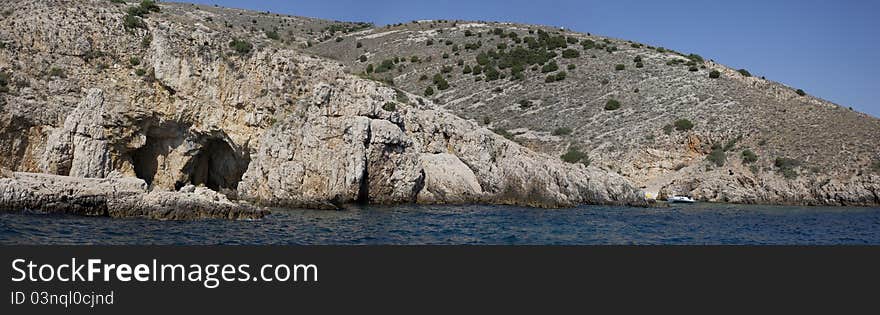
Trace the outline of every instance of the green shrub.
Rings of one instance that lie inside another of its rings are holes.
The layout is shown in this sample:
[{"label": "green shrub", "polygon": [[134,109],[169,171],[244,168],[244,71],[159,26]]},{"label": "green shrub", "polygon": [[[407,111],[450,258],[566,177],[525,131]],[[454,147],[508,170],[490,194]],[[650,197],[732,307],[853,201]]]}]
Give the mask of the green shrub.
[{"label": "green shrub", "polygon": [[130,57],[129,61],[131,66],[136,66],[140,65],[141,62],[139,58],[137,57]]},{"label": "green shrub", "polygon": [[580,52],[574,49],[564,49],[562,53],[562,57],[568,59],[576,58],[580,57]]},{"label": "green shrub", "polygon": [[571,163],[582,163],[586,166],[590,165],[591,161],[585,152],[581,152],[577,147],[570,147],[566,153],[561,156],[561,158],[564,162]]},{"label": "green shrub", "polygon": [[555,71],[559,69],[558,65],[555,61],[551,61],[542,67],[541,72],[544,73],[554,72]]},{"label": "green shrub", "polygon": [[750,77],[752,76],[749,71],[748,71],[745,69],[740,69],[736,71],[746,77]]},{"label": "green shrub", "polygon": [[618,64],[614,66],[616,71],[620,71],[625,70],[626,66],[622,64]]},{"label": "green shrub", "polygon": [[120,4],[126,4],[126,1],[124,0],[110,0],[111,3]]},{"label": "green shrub", "polygon": [[253,49],[253,45],[247,41],[238,39],[233,39],[230,43],[230,47],[237,53],[240,55],[244,55],[249,53]]},{"label": "green shrub", "polygon": [[723,149],[719,146],[715,146],[711,152],[707,157],[706,159],[711,162],[715,164],[718,167],[724,166],[724,165],[726,161],[726,154]]},{"label": "green shrub", "polygon": [[641,63],[643,61],[641,56],[636,56],[633,60],[634,63]]},{"label": "green shrub", "polygon": [[365,63],[368,59],[366,55],[361,55],[358,60],[363,63],[364,61]]},{"label": "green shrub", "polygon": [[444,73],[451,73],[454,67],[446,65],[448,66],[445,66],[441,67],[441,72]]},{"label": "green shrub", "polygon": [[160,7],[157,5],[155,1],[151,0],[142,0],[140,4],[140,7],[148,11],[156,12],[160,12]]},{"label": "green shrub", "polygon": [[572,70],[576,69],[576,65],[574,64],[569,64],[567,67],[568,70]]},{"label": "green shrub", "polygon": [[523,99],[525,100],[520,100],[518,103],[520,108],[522,109],[526,109],[531,107],[533,106],[531,101],[527,100]]},{"label": "green shrub", "polygon": [[470,37],[474,35],[472,31],[470,30],[465,30],[464,34],[466,37]]},{"label": "green shrub", "polygon": [[139,68],[135,70],[135,74],[138,76],[144,76],[146,74],[146,70],[142,68]]},{"label": "green shrub", "polygon": [[878,160],[873,163],[871,167],[871,170],[877,173],[880,173],[880,160]]},{"label": "green shrub", "polygon": [[774,164],[785,178],[790,179],[796,178],[799,175],[795,169],[802,164],[799,160],[783,157],[777,157],[774,162]]},{"label": "green shrub", "polygon": [[471,69],[470,65],[465,65],[462,71],[463,74],[470,74],[472,71],[472,67]]},{"label": "green shrub", "polygon": [[128,14],[123,17],[123,24],[124,28],[129,29],[133,29],[137,28],[146,29],[147,27],[146,23],[139,17],[134,15]]},{"label": "green shrub", "polygon": [[695,54],[691,54],[686,57],[689,59],[693,62],[698,63],[703,63],[704,61],[704,59],[699,55]]},{"label": "green shrub", "polygon": [[434,43],[433,39],[428,39],[426,43],[426,46],[432,46]]},{"label": "green shrub", "polygon": [[386,59],[381,62],[375,69],[375,73],[382,73],[387,72],[393,69],[394,67],[394,60],[392,59]]},{"label": "green shrub", "polygon": [[425,90],[424,95],[426,96],[430,96],[434,94],[434,91],[432,87],[430,86],[428,86]]},{"label": "green shrub", "polygon": [[549,74],[545,79],[545,83],[552,83],[556,81],[556,76],[553,74]]},{"label": "green shrub", "polygon": [[699,70],[698,67],[694,66],[690,66],[688,70],[691,72],[697,72]]},{"label": "green shrub", "polygon": [[357,42],[356,44],[356,48],[360,48],[362,47],[362,43],[361,42]]},{"label": "green shrub", "polygon": [[383,110],[388,111],[392,111],[390,112],[396,111],[396,104],[393,102],[386,102],[382,107]]},{"label": "green shrub", "polygon": [[280,40],[280,35],[275,31],[267,31],[269,30],[265,31],[265,36],[266,34],[267,38],[275,40]]},{"label": "green shrub", "polygon": [[50,69],[49,74],[50,77],[66,78],[66,74],[64,70],[60,68],[54,67]]},{"label": "green shrub", "polygon": [[641,62],[639,62],[635,64],[635,67],[638,68],[643,68],[644,66],[645,65]]},{"label": "green shrub", "polygon": [[799,96],[805,96],[806,94],[806,92],[805,91],[801,89],[797,89],[796,92]]},{"label": "green shrub", "polygon": [[741,151],[742,162],[745,164],[755,163],[758,159],[757,155],[752,151],[748,149]]},{"label": "green shrub", "polygon": [[574,131],[570,128],[566,127],[561,127],[554,130],[553,129],[552,135],[557,136],[562,136],[569,135]]},{"label": "green shrub", "polygon": [[664,134],[668,135],[671,134],[674,128],[675,127],[671,124],[667,124],[666,126],[665,124],[663,128]]},{"label": "green shrub", "polygon": [[687,119],[679,119],[674,122],[675,129],[679,131],[685,131],[693,129],[694,125],[692,122]]},{"label": "green shrub", "polygon": [[610,111],[616,110],[620,108],[621,107],[621,103],[618,101],[614,99],[609,99],[606,103],[604,107],[605,110]]},{"label": "green shrub", "polygon": [[558,81],[562,81],[566,79],[567,77],[567,72],[563,71],[557,72],[555,80]]},{"label": "green shrub", "polygon": [[514,140],[515,136],[511,133],[506,130],[507,129],[499,128],[495,128],[497,129],[492,129],[492,131],[499,135],[500,135],[509,140]]},{"label": "green shrub", "polygon": [[500,78],[500,72],[496,69],[494,67],[488,66],[484,71],[486,76],[486,80],[488,81],[492,81],[496,80]]},{"label": "green shrub", "polygon": [[365,72],[369,74],[374,72],[374,68],[373,64],[369,64],[369,66],[368,64],[365,70]]},{"label": "green shrub", "polygon": [[715,79],[719,78],[721,74],[720,72],[716,70],[712,70],[709,74],[709,78],[711,78]]},{"label": "green shrub", "polygon": [[0,93],[7,93],[9,92],[9,88],[8,86],[11,81],[11,74],[6,72],[0,72]]}]

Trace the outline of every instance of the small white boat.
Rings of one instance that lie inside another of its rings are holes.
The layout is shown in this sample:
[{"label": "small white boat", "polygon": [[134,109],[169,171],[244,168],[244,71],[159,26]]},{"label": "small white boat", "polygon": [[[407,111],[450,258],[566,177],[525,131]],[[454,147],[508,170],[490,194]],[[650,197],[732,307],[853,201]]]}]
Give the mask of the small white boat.
[{"label": "small white boat", "polygon": [[688,196],[682,196],[674,195],[676,196],[669,197],[667,198],[667,202],[674,203],[695,203],[696,201]]}]

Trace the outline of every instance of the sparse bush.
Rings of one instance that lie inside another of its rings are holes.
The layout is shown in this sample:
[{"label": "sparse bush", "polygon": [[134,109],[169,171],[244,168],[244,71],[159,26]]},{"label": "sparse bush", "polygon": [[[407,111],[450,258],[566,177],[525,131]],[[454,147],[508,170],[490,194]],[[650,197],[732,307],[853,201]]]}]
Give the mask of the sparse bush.
[{"label": "sparse bush", "polygon": [[146,29],[147,27],[146,23],[139,17],[131,14],[128,14],[123,17],[123,26],[127,29],[133,29],[137,28]]},{"label": "sparse bush", "polygon": [[736,71],[746,77],[750,77],[752,76],[749,71],[748,71],[745,69],[740,69]]},{"label": "sparse bush", "polygon": [[432,46],[434,43],[433,39],[428,39],[426,43],[426,46]]},{"label": "sparse bush", "polygon": [[624,68],[626,68],[624,64],[619,64],[615,65],[615,67],[616,72],[617,71],[621,71],[626,69]]},{"label": "sparse bush", "polygon": [[805,91],[801,89],[797,89],[796,92],[797,95],[801,96],[805,96],[806,94],[806,92]]},{"label": "sparse bush", "polygon": [[876,161],[872,164],[871,169],[873,171],[876,173],[880,173],[880,160]]},{"label": "sparse bush", "polygon": [[368,64],[365,70],[366,73],[370,74],[374,72],[374,68],[373,64],[369,64],[369,66]]},{"label": "sparse bush", "polygon": [[635,64],[635,67],[638,68],[643,68],[644,66],[645,65],[641,62],[639,62]]},{"label": "sparse bush", "polygon": [[0,93],[7,93],[9,92],[9,88],[8,86],[11,81],[11,74],[6,72],[0,72]]},{"label": "sparse bush", "polygon": [[426,96],[430,96],[434,94],[434,89],[430,86],[428,86],[425,90],[424,95]]},{"label": "sparse bush", "polygon": [[525,100],[520,100],[518,103],[520,108],[522,109],[526,109],[532,107],[532,102],[524,99]]},{"label": "sparse bush", "polygon": [[131,57],[130,56],[129,62],[131,66],[136,66],[140,65],[141,62],[139,58],[135,56]]},{"label": "sparse bush", "polygon": [[585,152],[581,152],[577,147],[570,147],[566,153],[561,156],[561,158],[564,162],[571,163],[582,163],[586,166],[590,165],[591,161]]},{"label": "sparse bush", "polygon": [[790,179],[796,178],[799,175],[795,169],[802,164],[799,160],[783,157],[777,157],[774,162],[774,164],[785,178]]},{"label": "sparse bush", "polygon": [[576,65],[574,64],[569,64],[567,67],[568,70],[572,70],[576,69]]},{"label": "sparse bush", "polygon": [[359,61],[362,62],[362,63],[367,61],[368,59],[366,55],[362,55],[359,57]]},{"label": "sparse bush", "polygon": [[363,46],[361,42],[357,42],[356,44],[356,48],[361,48]]},{"label": "sparse bush", "polygon": [[690,66],[688,70],[691,72],[697,72],[699,70],[698,67],[694,66]]},{"label": "sparse bush", "polygon": [[66,78],[66,74],[64,70],[60,68],[54,67],[50,69],[49,73],[48,73],[50,77],[65,78]]},{"label": "sparse bush", "polygon": [[265,36],[266,34],[267,38],[275,40],[280,40],[280,35],[275,31],[274,30],[270,31],[266,30],[268,31],[265,31]]},{"label": "sparse bush", "polygon": [[467,38],[468,37],[474,36],[473,32],[470,30],[465,30],[464,34]]},{"label": "sparse bush", "polygon": [[687,119],[679,119],[674,122],[675,129],[679,131],[685,131],[693,129],[694,125],[692,122]]},{"label": "sparse bush", "polygon": [[237,39],[233,39],[230,43],[230,47],[237,53],[240,55],[244,55],[249,53],[253,49],[253,45],[249,42],[244,40]]},{"label": "sparse bush", "polygon": [[557,73],[555,77],[555,81],[562,81],[566,79],[567,77],[567,72],[563,71],[561,71]]},{"label": "sparse bush", "polygon": [[146,70],[142,68],[139,68],[135,70],[135,74],[138,76],[143,76],[147,74]]},{"label": "sparse bush", "polygon": [[375,69],[375,73],[383,73],[392,70],[394,67],[394,60],[392,59],[386,59],[381,62]]},{"label": "sparse bush", "polygon": [[334,40],[338,43],[344,41],[344,38],[342,37],[338,37]]},{"label": "sparse bush", "polygon": [[124,0],[110,0],[111,3],[120,4],[124,4],[127,2]]},{"label": "sparse bush", "polygon": [[541,72],[544,73],[554,72],[554,71],[558,70],[558,65],[555,61],[551,61],[542,67]]},{"label": "sparse bush", "polygon": [[664,134],[669,135],[671,134],[674,128],[675,127],[671,124],[667,124],[666,126],[665,124],[663,128]]},{"label": "sparse bush", "polygon": [[396,111],[396,104],[393,102],[386,102],[382,107],[383,110],[392,112],[395,111]]},{"label": "sparse bush", "polygon": [[514,140],[515,136],[511,133],[506,130],[507,129],[499,128],[495,128],[497,129],[492,129],[492,131],[501,136],[509,140]]},{"label": "sparse bush", "polygon": [[619,109],[621,107],[621,103],[618,101],[614,99],[609,99],[606,103],[604,107],[605,110],[607,111],[611,111]]},{"label": "sparse bush", "polygon": [[641,56],[636,56],[633,60],[634,63],[641,63],[643,61]]},{"label": "sparse bush", "polygon": [[553,129],[552,135],[557,136],[564,136],[569,135],[574,131],[570,128],[566,127],[561,127],[554,130]]},{"label": "sparse bush", "polygon": [[721,74],[720,72],[716,70],[712,70],[709,74],[709,78],[711,78],[715,79],[719,78]]},{"label": "sparse bush", "polygon": [[698,63],[703,63],[704,61],[704,60],[700,55],[696,54],[691,54],[686,57],[689,59],[693,62]]},{"label": "sparse bush", "polygon": [[568,59],[576,58],[580,57],[580,52],[574,49],[564,49],[562,53],[562,57]]},{"label": "sparse bush", "polygon": [[448,81],[442,76],[444,75],[437,73],[433,78],[433,82],[437,87],[440,90],[445,90],[449,88],[449,86]]},{"label": "sparse bush", "polygon": [[726,161],[726,154],[724,150],[720,146],[716,145],[711,152],[707,157],[706,159],[711,162],[715,164],[718,167],[724,166],[724,165]]},{"label": "sparse bush", "polygon": [[741,152],[742,160],[743,164],[748,164],[756,162],[758,159],[757,155],[752,151],[748,149],[746,149]]},{"label": "sparse bush", "polygon": [[471,69],[470,65],[465,65],[462,71],[463,74],[470,74],[472,71],[472,67]]}]

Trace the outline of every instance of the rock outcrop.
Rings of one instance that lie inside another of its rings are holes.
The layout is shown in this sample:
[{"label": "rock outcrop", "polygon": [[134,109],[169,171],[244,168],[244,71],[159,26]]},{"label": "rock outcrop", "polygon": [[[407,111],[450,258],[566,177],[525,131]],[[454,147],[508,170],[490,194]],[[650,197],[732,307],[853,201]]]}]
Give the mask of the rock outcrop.
[{"label": "rock outcrop", "polygon": [[131,217],[139,217],[168,220],[186,220],[212,218],[237,219],[260,219],[269,212],[246,204],[231,202],[225,196],[204,188],[188,193],[176,192],[150,191],[143,180],[127,177],[116,177],[96,179],[43,174],[23,173],[15,173],[12,177],[0,178],[0,211],[11,212],[66,214],[90,216]]},{"label": "rock outcrop", "polygon": [[[0,21],[0,69],[17,83],[6,93],[0,93],[0,165],[18,173],[0,180],[0,208],[9,211],[30,210],[91,215],[138,216],[167,219],[218,218],[243,219],[259,217],[265,213],[248,205],[326,208],[338,208],[347,203],[488,203],[559,207],[583,204],[645,204],[642,193],[614,172],[572,164],[531,151],[488,130],[436,107],[431,101],[346,72],[343,66],[265,37],[262,31],[224,26],[216,10],[179,4],[160,4],[161,10],[138,19],[143,26],[123,24],[125,5],[109,5],[108,1],[88,0],[72,4],[65,1],[21,1],[10,4],[9,15]],[[321,25],[326,21],[278,16],[281,21]],[[248,41],[244,48],[230,44],[242,40]],[[308,34],[291,31],[294,37]]]}]

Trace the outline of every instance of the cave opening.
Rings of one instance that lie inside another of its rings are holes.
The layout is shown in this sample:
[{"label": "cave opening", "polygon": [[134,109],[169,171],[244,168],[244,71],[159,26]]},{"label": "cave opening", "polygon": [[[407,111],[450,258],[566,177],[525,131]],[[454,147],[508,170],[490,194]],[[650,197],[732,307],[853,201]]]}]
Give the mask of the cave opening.
[{"label": "cave opening", "polygon": [[249,164],[249,157],[245,154],[238,154],[227,142],[220,139],[209,139],[193,158],[190,164],[189,173],[189,179],[190,183],[197,186],[202,185],[216,191],[231,190],[236,190],[239,183]]}]

